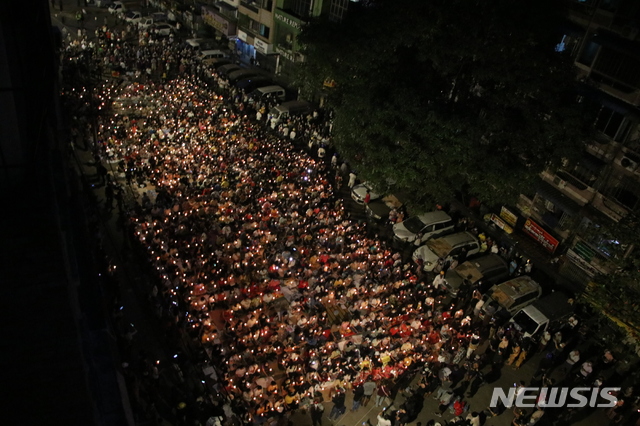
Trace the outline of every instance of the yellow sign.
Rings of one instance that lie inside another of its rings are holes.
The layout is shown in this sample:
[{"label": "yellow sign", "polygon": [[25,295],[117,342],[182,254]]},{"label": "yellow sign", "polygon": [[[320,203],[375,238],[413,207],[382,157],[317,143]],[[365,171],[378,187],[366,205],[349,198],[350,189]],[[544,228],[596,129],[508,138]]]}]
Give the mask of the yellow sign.
[{"label": "yellow sign", "polygon": [[503,230],[508,234],[514,233],[513,232],[513,228],[508,224],[499,216],[494,213],[492,213],[490,217],[490,220],[496,224],[499,228]]},{"label": "yellow sign", "polygon": [[503,206],[500,213],[500,217],[511,226],[516,226],[517,220],[517,216],[513,213]]},{"label": "yellow sign", "polygon": [[331,88],[335,88],[336,86],[336,82],[333,80],[328,78],[324,80],[323,86],[326,87]]}]

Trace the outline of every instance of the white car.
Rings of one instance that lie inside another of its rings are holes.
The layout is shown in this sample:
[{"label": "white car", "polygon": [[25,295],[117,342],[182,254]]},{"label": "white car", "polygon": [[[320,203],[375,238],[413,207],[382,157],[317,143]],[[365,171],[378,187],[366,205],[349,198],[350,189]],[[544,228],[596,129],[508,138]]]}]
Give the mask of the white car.
[{"label": "white car", "polygon": [[142,18],[142,16],[140,12],[134,11],[129,11],[125,13],[124,18],[125,16],[125,21],[134,24],[138,24]]},{"label": "white car", "polygon": [[462,232],[439,238],[430,240],[424,245],[415,250],[412,257],[415,262],[423,264],[423,269],[428,272],[433,270],[440,259],[444,259],[449,256],[456,257],[460,256],[464,251],[467,257],[478,253],[480,249],[480,244],[476,238],[469,232]]},{"label": "white car", "polygon": [[126,12],[126,8],[124,4],[120,1],[115,1],[110,7],[109,5],[108,11],[112,14],[120,14]]},{"label": "white car", "polygon": [[440,210],[410,217],[402,222],[393,225],[393,231],[395,239],[404,242],[410,242],[419,245],[431,238],[449,233],[454,230],[454,223],[450,216],[444,211]]},{"label": "white car", "polygon": [[166,23],[157,23],[153,25],[152,24],[151,28],[153,32],[159,35],[164,36],[168,36],[172,34],[176,31],[176,29],[173,25]]},{"label": "white car", "polygon": [[217,50],[202,50],[198,56],[199,60],[204,61],[202,62],[207,63],[215,59],[229,58],[228,54],[220,50],[215,49]]},{"label": "white car", "polygon": [[154,23],[154,19],[150,17],[142,17],[138,23],[138,27],[141,29],[146,29],[151,27]]},{"label": "white car", "polygon": [[373,201],[382,197],[383,196],[375,192],[372,188],[371,184],[367,182],[362,183],[354,186],[351,191],[351,197],[356,203],[361,205],[365,204],[365,198],[368,190],[370,197],[370,201]]}]

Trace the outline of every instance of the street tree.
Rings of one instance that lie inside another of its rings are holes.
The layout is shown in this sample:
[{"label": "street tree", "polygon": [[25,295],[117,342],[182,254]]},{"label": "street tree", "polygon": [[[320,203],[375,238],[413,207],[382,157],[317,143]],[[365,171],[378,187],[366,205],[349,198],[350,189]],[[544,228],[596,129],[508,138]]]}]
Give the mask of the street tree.
[{"label": "street tree", "polygon": [[580,230],[582,238],[588,238],[593,245],[599,247],[601,251],[608,254],[608,258],[600,262],[603,272],[594,278],[582,296],[582,300],[595,308],[594,312],[607,318],[624,330],[640,351],[640,257],[637,253],[640,243],[640,219],[633,213],[629,213],[618,222],[604,221],[598,224],[590,223]]},{"label": "street tree", "polygon": [[473,194],[487,204],[512,203],[520,193],[530,193],[542,169],[578,156],[591,129],[590,120],[577,101],[575,73],[569,57],[556,51],[559,18],[557,2],[550,0],[515,2],[507,0],[475,1],[461,0],[376,0],[353,8],[341,23],[318,20],[305,27],[299,37],[306,58],[296,77],[304,95],[311,96],[329,80],[332,87],[324,89],[328,104],[335,112],[333,131],[336,147],[362,177],[382,187],[404,194],[411,194],[411,201],[424,208],[435,202],[448,200],[458,191]]}]

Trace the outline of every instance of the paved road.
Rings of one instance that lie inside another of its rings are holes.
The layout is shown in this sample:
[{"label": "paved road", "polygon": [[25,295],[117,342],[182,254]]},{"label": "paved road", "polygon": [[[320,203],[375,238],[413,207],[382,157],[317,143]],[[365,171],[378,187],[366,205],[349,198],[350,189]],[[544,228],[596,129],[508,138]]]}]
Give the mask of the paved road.
[{"label": "paved road", "polygon": [[[119,310],[124,324],[134,324],[137,333],[133,337],[133,344],[124,357],[123,362],[132,363],[142,355],[160,362],[161,392],[166,392],[167,407],[155,407],[160,414],[171,409],[171,387],[175,384],[178,388],[195,389],[202,384],[194,366],[187,366],[186,383],[182,383],[171,366],[172,351],[167,349],[163,328],[159,326],[153,307],[149,303],[150,281],[147,277],[148,271],[141,267],[118,219],[118,207],[110,211],[104,207],[104,188],[95,184],[91,189],[96,198],[98,210],[102,216],[106,239],[106,250],[110,253],[115,269],[115,274],[120,283],[118,305],[112,308]],[[496,386],[507,388],[522,380],[528,382],[539,362],[540,355],[536,355],[516,371],[508,367],[504,367],[499,378],[493,385],[486,385],[473,397],[468,400],[472,410],[482,411],[488,406],[492,388]],[[72,37],[77,36],[77,24],[74,18],[77,6],[73,0],[63,2],[63,11],[56,10],[52,19],[53,23],[68,30]],[[105,22],[113,29],[116,20],[104,9],[86,6],[87,16],[84,26],[89,35]],[[347,412],[336,424],[357,426],[367,419],[376,424],[375,418],[379,411],[372,403],[354,413]],[[95,168],[91,165],[93,158],[90,152],[76,149],[77,171],[90,183],[95,183]],[[363,208],[351,201],[348,188],[343,187],[340,192],[345,200],[345,206],[352,213],[353,220],[365,220]],[[427,397],[423,410],[417,419],[423,424],[434,417],[433,413],[437,407],[436,401]],[[582,426],[608,424],[600,409],[594,415],[575,424]],[[488,419],[485,425],[502,426],[510,425],[513,417],[512,412],[508,411],[497,418]],[[135,410],[147,410],[136,396],[140,393],[138,385],[130,383],[133,387],[132,398]],[[294,424],[301,425],[311,424],[309,415],[298,411],[292,418]],[[374,228],[384,238],[390,234],[388,226]],[[394,403],[398,407],[404,400],[400,394]],[[326,403],[325,418],[330,411],[331,403]],[[408,246],[404,251],[410,254],[412,247]],[[443,418],[450,419],[453,415],[446,413]],[[346,406],[351,406],[349,394]],[[124,27],[120,22],[116,29]]]}]

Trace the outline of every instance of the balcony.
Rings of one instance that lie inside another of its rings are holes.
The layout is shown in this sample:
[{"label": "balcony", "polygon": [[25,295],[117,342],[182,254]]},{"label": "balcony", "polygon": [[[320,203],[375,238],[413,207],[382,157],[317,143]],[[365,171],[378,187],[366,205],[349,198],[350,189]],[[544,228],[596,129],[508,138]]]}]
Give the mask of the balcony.
[{"label": "balcony", "polygon": [[260,4],[261,2],[257,0],[240,0],[240,6],[245,8],[254,13],[257,14],[260,12]]},{"label": "balcony", "polygon": [[543,180],[558,190],[563,194],[579,205],[583,206],[591,201],[596,191],[591,187],[586,184],[564,170],[559,170],[554,174],[548,171],[543,172],[541,176]]},{"label": "balcony", "polygon": [[615,201],[606,197],[598,192],[594,195],[591,206],[614,221],[617,222],[627,215],[628,211],[624,207]]},{"label": "balcony", "polygon": [[606,162],[611,162],[615,157],[619,149],[619,145],[618,143],[603,135],[599,135],[596,139],[587,144],[586,151],[593,156],[602,160]]}]

